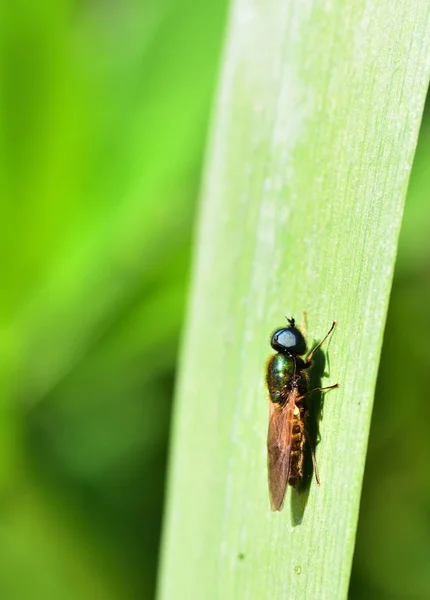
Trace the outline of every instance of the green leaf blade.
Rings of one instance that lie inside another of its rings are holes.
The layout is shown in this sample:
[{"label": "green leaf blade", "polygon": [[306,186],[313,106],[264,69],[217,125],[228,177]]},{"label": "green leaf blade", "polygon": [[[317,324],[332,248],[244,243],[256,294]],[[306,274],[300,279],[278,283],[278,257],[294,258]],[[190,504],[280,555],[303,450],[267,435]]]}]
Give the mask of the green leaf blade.
[{"label": "green leaf blade", "polygon": [[[430,7],[424,3],[358,1],[348,3],[338,0],[326,5],[271,2],[262,6],[246,1],[236,2],[233,8],[205,181],[196,266],[178,388],[160,591],[160,600],[176,597],[195,599],[339,599],[347,596],[373,397],[402,212],[429,77]],[[292,313],[297,319],[304,308],[308,313],[308,342],[320,340],[335,317],[340,322],[328,350],[329,377],[322,381],[342,384],[325,399],[317,455],[322,483],[319,489],[312,483],[300,524],[294,516],[301,499],[290,489],[283,513],[271,514],[267,495],[265,441],[267,426],[267,403],[264,382],[264,361],[269,354],[268,335]]]}]

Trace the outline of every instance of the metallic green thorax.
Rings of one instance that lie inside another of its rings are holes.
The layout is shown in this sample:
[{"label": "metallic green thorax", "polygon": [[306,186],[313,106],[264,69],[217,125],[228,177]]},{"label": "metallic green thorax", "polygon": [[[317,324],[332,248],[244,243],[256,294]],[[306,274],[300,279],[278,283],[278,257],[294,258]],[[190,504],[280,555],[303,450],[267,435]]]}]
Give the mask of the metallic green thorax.
[{"label": "metallic green thorax", "polygon": [[297,389],[300,395],[306,393],[307,389],[307,376],[304,370],[307,366],[303,360],[298,356],[293,356],[282,353],[278,353],[270,358],[267,367],[267,384],[272,402],[282,404],[287,400],[289,394],[293,388]]},{"label": "metallic green thorax", "polygon": [[270,358],[267,367],[267,382],[268,388],[272,402],[277,403],[283,403],[288,392],[288,385],[295,370],[295,359],[291,356],[285,354],[277,353]]}]

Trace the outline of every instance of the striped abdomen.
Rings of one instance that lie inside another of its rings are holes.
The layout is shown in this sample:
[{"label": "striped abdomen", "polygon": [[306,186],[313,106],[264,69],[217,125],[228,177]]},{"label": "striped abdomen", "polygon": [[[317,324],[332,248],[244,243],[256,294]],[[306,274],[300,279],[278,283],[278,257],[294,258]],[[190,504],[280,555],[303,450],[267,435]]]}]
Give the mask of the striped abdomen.
[{"label": "striped abdomen", "polygon": [[295,406],[292,428],[291,459],[288,483],[290,486],[294,487],[302,481],[303,477],[304,448],[305,444],[304,417],[304,408],[300,406]]}]

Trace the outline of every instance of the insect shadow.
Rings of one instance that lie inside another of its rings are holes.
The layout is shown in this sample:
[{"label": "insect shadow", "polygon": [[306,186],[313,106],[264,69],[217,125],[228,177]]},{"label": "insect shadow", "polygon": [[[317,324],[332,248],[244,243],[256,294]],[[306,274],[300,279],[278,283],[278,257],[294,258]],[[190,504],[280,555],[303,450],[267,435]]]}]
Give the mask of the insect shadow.
[{"label": "insect shadow", "polygon": [[[308,500],[311,483],[315,476],[310,448],[310,444],[315,450],[320,440],[319,424],[323,417],[323,412],[324,396],[326,392],[316,391],[307,398],[308,417],[306,421],[307,438],[303,469],[303,479],[300,485],[294,489],[291,495],[291,517],[293,526],[301,524],[307,504]],[[308,373],[309,379],[309,389],[311,390],[322,386],[322,377],[328,377],[329,373],[325,371],[326,361],[329,366],[328,349],[325,351],[319,347],[313,358],[313,363]]]}]

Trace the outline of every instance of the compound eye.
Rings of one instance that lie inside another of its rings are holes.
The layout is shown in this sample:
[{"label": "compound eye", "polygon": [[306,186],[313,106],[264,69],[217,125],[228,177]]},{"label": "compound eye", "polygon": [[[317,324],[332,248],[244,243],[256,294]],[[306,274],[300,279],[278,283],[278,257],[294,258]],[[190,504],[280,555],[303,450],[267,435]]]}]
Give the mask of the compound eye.
[{"label": "compound eye", "polygon": [[283,329],[275,333],[274,338],[276,344],[283,348],[287,349],[295,347],[297,340],[295,333],[292,329]]},{"label": "compound eye", "polygon": [[295,355],[301,355],[306,353],[306,344],[303,336],[297,328],[292,327],[277,330],[274,333],[271,340],[271,345],[273,349],[279,352]]}]

